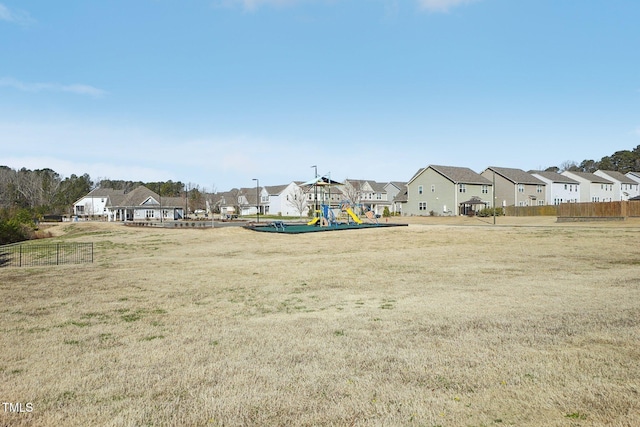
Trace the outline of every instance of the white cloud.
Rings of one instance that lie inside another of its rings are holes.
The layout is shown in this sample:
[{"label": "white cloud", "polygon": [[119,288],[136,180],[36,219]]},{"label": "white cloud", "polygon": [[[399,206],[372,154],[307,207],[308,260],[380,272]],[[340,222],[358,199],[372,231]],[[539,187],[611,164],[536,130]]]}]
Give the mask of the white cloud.
[{"label": "white cloud", "polygon": [[90,96],[96,98],[100,97],[106,94],[106,91],[84,84],[76,84],[66,85],[55,83],[27,83],[11,78],[0,78],[0,86],[11,87],[22,91],[31,92],[51,91],[52,92],[63,92]]},{"label": "white cloud", "polygon": [[463,5],[477,1],[478,0],[418,0],[420,7],[429,11],[434,12],[448,12],[451,8]]},{"label": "white cloud", "polygon": [[24,11],[20,10],[11,10],[4,5],[5,4],[0,3],[0,21],[5,21],[14,23],[25,26],[33,23],[34,21],[28,13]]}]

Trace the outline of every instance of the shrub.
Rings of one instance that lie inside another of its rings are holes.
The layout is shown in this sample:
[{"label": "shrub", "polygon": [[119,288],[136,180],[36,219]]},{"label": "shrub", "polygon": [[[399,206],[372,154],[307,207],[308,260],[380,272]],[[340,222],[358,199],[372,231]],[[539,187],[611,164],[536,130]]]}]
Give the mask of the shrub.
[{"label": "shrub", "polygon": [[388,206],[385,206],[383,212],[383,217],[387,218],[391,216],[390,210],[389,210]]},{"label": "shrub", "polygon": [[0,245],[14,243],[31,239],[33,236],[36,228],[30,211],[26,209],[20,209],[7,219],[0,219]]},{"label": "shrub", "polygon": [[[489,217],[494,215],[494,209],[492,208],[484,208],[477,213],[477,216],[482,217]],[[495,208],[495,215],[498,216],[503,216],[504,214],[504,209],[501,207],[497,208]]]}]

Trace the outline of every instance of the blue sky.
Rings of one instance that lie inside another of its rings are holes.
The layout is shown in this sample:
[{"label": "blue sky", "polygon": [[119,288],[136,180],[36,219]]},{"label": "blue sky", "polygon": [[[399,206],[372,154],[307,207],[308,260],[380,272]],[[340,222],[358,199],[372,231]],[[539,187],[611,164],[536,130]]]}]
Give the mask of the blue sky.
[{"label": "blue sky", "polygon": [[431,164],[468,167],[478,172],[491,165],[529,170],[601,157],[640,145],[640,3],[636,0],[277,0],[204,0],[18,1],[0,0],[0,164],[16,168],[51,168],[64,175],[89,173],[93,179],[180,180],[223,191],[235,186],[253,187],[252,177],[269,186],[313,178],[313,166],[337,179],[408,180],[418,168]]}]

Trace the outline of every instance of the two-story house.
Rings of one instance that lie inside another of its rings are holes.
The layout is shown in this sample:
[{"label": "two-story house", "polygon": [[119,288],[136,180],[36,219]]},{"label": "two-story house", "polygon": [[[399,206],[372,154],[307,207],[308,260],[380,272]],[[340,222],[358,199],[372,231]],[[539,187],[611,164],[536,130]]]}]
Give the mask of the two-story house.
[{"label": "two-story house", "polygon": [[107,219],[108,215],[107,206],[111,203],[110,198],[114,200],[120,196],[124,196],[124,190],[117,190],[109,188],[96,188],[78,200],[73,205],[73,211],[75,216],[82,218],[92,218]]},{"label": "two-story house", "polygon": [[617,171],[597,170],[593,174],[613,182],[613,201],[625,201],[636,196],[640,195],[639,184],[628,176]]},{"label": "two-story house", "polygon": [[382,215],[385,207],[391,209],[391,201],[388,196],[387,188],[385,183],[381,183],[371,180],[364,180],[346,179],[343,186],[340,187],[345,200],[349,200],[353,205],[361,205],[364,211],[372,210],[376,215]]},{"label": "two-story house", "polygon": [[389,210],[391,214],[402,214],[402,204],[400,201],[401,197],[397,197],[404,194],[406,200],[407,183],[399,181],[393,181],[384,185],[384,188],[387,194],[387,199],[390,203]]},{"label": "two-story house", "polygon": [[491,182],[495,182],[495,189],[496,205],[509,206],[533,206],[545,204],[545,182],[520,169],[499,167],[489,167],[480,174]]},{"label": "two-story house", "polygon": [[264,211],[275,215],[290,216],[306,216],[310,205],[307,199],[308,196],[301,186],[302,182],[294,182],[285,185],[265,186],[264,188],[268,196],[267,204]]},{"label": "two-story house", "polygon": [[431,165],[418,171],[407,184],[407,202],[402,214],[411,215],[463,215],[468,213],[470,206],[464,203],[472,199],[483,201],[484,206],[491,207],[492,187],[491,181],[468,168],[448,166]]},{"label": "two-story house", "polygon": [[556,172],[550,171],[532,171],[531,174],[545,183],[545,199],[547,204],[557,205],[563,203],[575,203],[579,201],[580,195],[580,182]]},{"label": "two-story house", "polygon": [[614,191],[614,183],[611,181],[602,177],[592,173],[572,171],[563,171],[561,174],[580,182],[580,197],[579,201],[584,203],[589,202],[608,202],[613,201]]}]

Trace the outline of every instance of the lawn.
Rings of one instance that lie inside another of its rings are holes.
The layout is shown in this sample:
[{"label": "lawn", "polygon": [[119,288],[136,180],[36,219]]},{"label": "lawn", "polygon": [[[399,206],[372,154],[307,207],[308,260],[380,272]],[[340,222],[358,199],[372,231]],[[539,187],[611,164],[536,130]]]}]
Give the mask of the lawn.
[{"label": "lawn", "polygon": [[640,426],[640,267],[639,222],[558,224],[548,219],[499,218],[495,227],[490,219],[411,219],[409,226],[293,235],[257,233],[239,227],[201,230],[134,228],[104,223],[65,224],[51,228],[55,241],[95,242],[94,264],[28,268],[0,268],[0,290],[4,299],[0,311],[0,400],[14,405],[0,407],[0,426],[269,426],[273,425],[392,426]]}]

